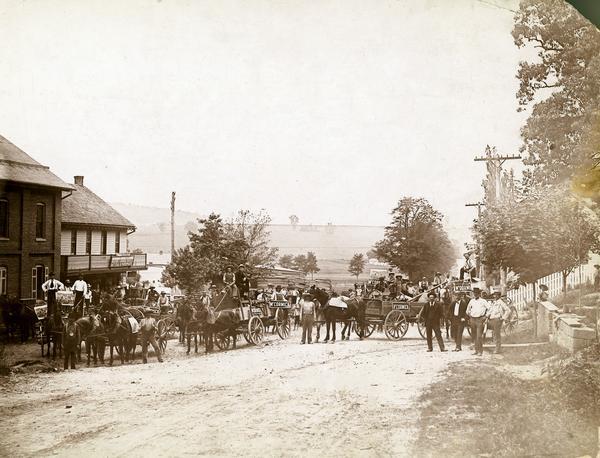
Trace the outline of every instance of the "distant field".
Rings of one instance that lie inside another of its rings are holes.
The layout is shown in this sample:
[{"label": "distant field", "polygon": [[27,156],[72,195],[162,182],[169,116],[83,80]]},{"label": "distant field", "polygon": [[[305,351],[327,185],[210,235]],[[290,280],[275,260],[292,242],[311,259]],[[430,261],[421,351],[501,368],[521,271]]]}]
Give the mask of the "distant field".
[{"label": "distant field", "polygon": [[[384,228],[373,226],[300,226],[295,229],[290,225],[271,225],[270,229],[271,235],[271,246],[278,247],[280,254],[290,254],[295,255],[313,251],[319,259],[350,259],[354,253],[366,253],[384,234]],[[156,225],[137,228],[139,229],[129,237],[129,249],[139,248],[150,253],[166,252],[170,251],[170,235],[168,228],[162,233]],[[176,226],[175,243],[177,248],[185,246],[188,242],[187,232],[183,226]]]}]

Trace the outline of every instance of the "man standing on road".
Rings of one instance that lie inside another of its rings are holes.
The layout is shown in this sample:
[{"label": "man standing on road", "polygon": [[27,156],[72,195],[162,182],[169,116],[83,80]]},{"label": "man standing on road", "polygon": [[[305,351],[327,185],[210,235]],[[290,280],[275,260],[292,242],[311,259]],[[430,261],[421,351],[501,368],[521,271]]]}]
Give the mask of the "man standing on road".
[{"label": "man standing on road", "polygon": [[501,298],[501,292],[497,291],[493,293],[493,299],[489,306],[487,317],[489,320],[489,327],[493,330],[493,334],[496,346],[494,353],[498,354],[501,350],[501,334],[502,324],[504,320],[508,319],[510,314],[510,310],[506,303]]},{"label": "man standing on road", "polygon": [[214,328],[216,320],[215,301],[211,299],[206,306],[206,318],[204,330],[205,346],[205,353],[212,352],[214,347]]},{"label": "man standing on road", "polygon": [[437,296],[433,291],[427,294],[428,302],[423,307],[419,313],[417,319],[423,317],[426,327],[426,335],[427,337],[428,353],[433,351],[432,335],[434,332],[441,352],[446,352],[440,328],[440,322],[443,316],[443,309],[441,304],[437,300]]},{"label": "man standing on road", "polygon": [[489,306],[487,301],[481,297],[481,290],[478,288],[474,288],[473,291],[474,298],[469,301],[466,312],[470,319],[472,334],[475,346],[475,350],[474,355],[482,356],[483,352],[483,330],[485,321]]},{"label": "man standing on road", "polygon": [[152,312],[146,311],[143,318],[140,323],[141,334],[142,352],[143,363],[146,364],[147,360],[148,344],[149,342],[152,346],[159,362],[163,362],[159,346],[157,344],[155,337],[155,333],[157,329],[157,325],[155,319],[149,314]]},{"label": "man standing on road", "polygon": [[42,289],[47,295],[47,316],[50,317],[54,316],[55,311],[56,307],[56,292],[62,289],[64,289],[64,285],[59,281],[55,279],[55,275],[52,271],[49,275],[49,279],[42,285]]},{"label": "man standing on road", "polygon": [[462,338],[467,318],[466,312],[469,301],[465,296],[465,293],[460,292],[452,305],[451,314],[452,331],[455,341],[456,346],[454,351],[461,351]]},{"label": "man standing on road", "polygon": [[312,295],[309,293],[304,293],[303,298],[300,305],[302,328],[302,337],[301,344],[305,344],[307,341],[310,345],[312,342],[312,330],[314,322],[316,307],[315,303],[312,299]]}]

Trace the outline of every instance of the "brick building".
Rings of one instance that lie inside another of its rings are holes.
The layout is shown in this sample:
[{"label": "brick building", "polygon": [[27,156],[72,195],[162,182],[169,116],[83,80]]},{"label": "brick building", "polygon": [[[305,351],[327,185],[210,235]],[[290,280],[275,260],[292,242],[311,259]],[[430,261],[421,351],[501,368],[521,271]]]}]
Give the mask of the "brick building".
[{"label": "brick building", "polygon": [[7,295],[17,297],[24,301],[33,301],[44,298],[41,286],[51,271],[60,276],[60,248],[62,203],[74,188],[52,173],[49,168],[39,163],[6,139],[0,135],[0,295]]},{"label": "brick building", "polygon": [[71,196],[63,202],[62,213],[61,242],[60,250],[62,257],[61,279],[72,283],[79,275],[83,275],[84,279],[95,287],[97,285],[104,289],[119,284],[125,276],[147,268],[146,254],[132,254],[127,251],[127,237],[135,230],[135,226],[112,207],[84,185],[84,176],[75,176],[74,181],[74,190]]}]

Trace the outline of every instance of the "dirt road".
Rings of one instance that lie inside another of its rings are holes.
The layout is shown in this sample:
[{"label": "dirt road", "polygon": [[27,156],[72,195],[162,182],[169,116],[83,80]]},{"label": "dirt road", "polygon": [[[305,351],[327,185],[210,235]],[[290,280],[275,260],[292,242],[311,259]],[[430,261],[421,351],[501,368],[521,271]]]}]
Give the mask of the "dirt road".
[{"label": "dirt road", "polygon": [[164,364],[155,363],[120,366],[88,368],[56,373],[20,375],[1,386],[0,454],[4,456],[177,456],[183,455],[310,456],[325,454],[332,456],[412,456],[419,451],[412,448],[419,414],[416,399],[428,385],[440,378],[450,362],[471,358],[470,352],[427,353],[425,343],[413,328],[402,342],[389,342],[381,335],[361,342],[356,339],[332,344],[300,345],[297,334],[284,341],[270,336],[266,345],[259,348],[243,344],[237,350],[212,354],[186,356],[182,347],[171,340]]}]

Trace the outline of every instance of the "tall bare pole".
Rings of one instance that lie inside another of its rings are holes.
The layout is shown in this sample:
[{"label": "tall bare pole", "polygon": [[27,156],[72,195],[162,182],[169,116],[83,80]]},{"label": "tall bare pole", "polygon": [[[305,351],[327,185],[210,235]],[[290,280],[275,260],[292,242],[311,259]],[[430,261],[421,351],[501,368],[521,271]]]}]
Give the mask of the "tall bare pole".
[{"label": "tall bare pole", "polygon": [[170,205],[171,213],[171,261],[173,261],[175,250],[175,199],[176,193],[172,191],[171,196],[171,207]]},{"label": "tall bare pole", "polygon": [[[478,276],[483,283],[485,280],[485,266],[481,262],[480,257],[483,250],[481,245],[479,242],[478,247],[479,253],[476,262],[477,272]],[[476,203],[468,203],[464,205],[467,207],[477,207],[478,213],[478,221],[481,221],[481,216],[482,214],[481,207],[486,205],[480,201]]]}]

